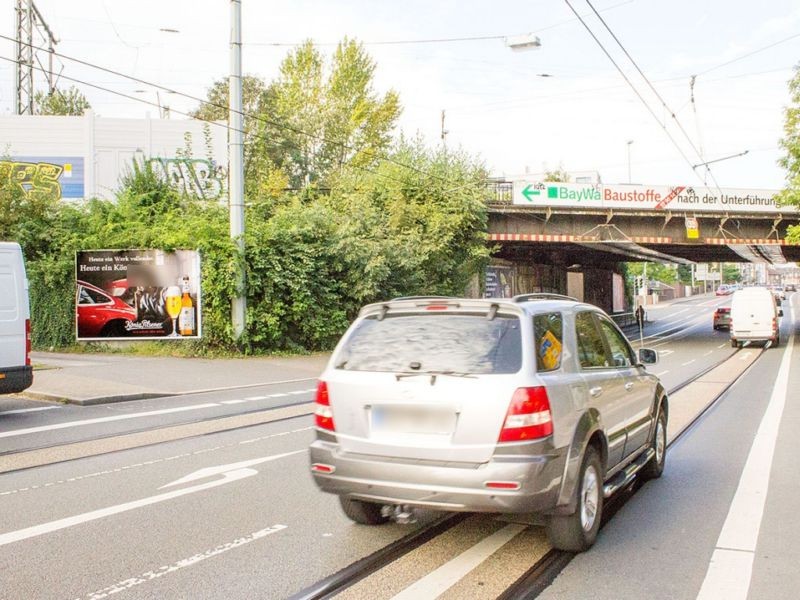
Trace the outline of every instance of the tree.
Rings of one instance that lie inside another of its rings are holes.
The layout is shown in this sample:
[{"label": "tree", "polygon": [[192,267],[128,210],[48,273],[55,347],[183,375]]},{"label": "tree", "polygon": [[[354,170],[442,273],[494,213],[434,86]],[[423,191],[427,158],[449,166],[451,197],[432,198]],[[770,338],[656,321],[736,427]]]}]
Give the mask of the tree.
[{"label": "tree", "polygon": [[[784,109],[784,137],[780,142],[781,147],[786,151],[786,155],[778,163],[787,170],[787,185],[775,198],[780,202],[800,206],[800,63],[795,68],[795,74],[788,84],[791,100],[791,104]],[[794,242],[800,242],[800,226],[789,226],[787,240]]]},{"label": "tree", "polygon": [[34,113],[40,115],[77,116],[83,115],[86,110],[91,108],[90,103],[81,91],[74,86],[70,86],[70,88],[64,91],[57,89],[51,93],[46,93],[42,91],[34,93]]},{"label": "tree", "polygon": [[560,182],[567,183],[570,181],[570,177],[566,170],[562,167],[545,172],[544,176],[543,181],[550,182]]},{"label": "tree", "polygon": [[330,70],[326,72],[324,58],[311,42],[307,41],[289,54],[282,63],[278,79],[271,84],[266,95],[264,133],[259,139],[274,164],[286,174],[292,187],[301,187],[311,184],[321,187],[329,187],[336,175],[347,165],[364,167],[376,164],[388,146],[391,134],[401,111],[398,94],[391,90],[380,96],[372,88],[375,65],[360,43],[346,39],[339,43],[332,58]]},{"label": "tree", "polygon": [[[256,141],[262,130],[260,119],[264,117],[264,100],[267,88],[263,80],[256,76],[250,75],[245,75],[242,80],[242,98],[244,154],[244,165],[246,188],[246,195],[250,196],[255,181],[260,177],[269,175],[270,167],[258,154],[260,145]],[[193,118],[209,121],[221,121],[228,122],[229,114],[229,80],[226,78],[215,81],[207,91],[207,101],[189,113]]]}]

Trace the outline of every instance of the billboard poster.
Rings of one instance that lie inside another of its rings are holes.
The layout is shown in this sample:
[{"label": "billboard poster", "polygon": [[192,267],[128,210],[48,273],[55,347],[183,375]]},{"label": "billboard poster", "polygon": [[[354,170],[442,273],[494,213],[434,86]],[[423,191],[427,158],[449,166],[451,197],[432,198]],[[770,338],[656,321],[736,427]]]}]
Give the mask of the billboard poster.
[{"label": "billboard poster", "polygon": [[165,251],[150,249],[128,250],[100,250],[80,251],[76,253],[76,328],[78,341],[102,340],[163,339],[199,339],[201,335],[200,257],[198,251],[188,250]]},{"label": "billboard poster", "polygon": [[586,184],[551,182],[515,181],[513,185],[513,204],[518,205],[596,209],[622,209],[656,211],[769,213],[776,214],[787,210],[776,200],[777,190],[725,189],[691,186],[665,186]]},{"label": "billboard poster", "polygon": [[485,268],[484,291],[484,298],[509,298],[512,296],[511,275],[511,267],[497,266],[489,266]]}]

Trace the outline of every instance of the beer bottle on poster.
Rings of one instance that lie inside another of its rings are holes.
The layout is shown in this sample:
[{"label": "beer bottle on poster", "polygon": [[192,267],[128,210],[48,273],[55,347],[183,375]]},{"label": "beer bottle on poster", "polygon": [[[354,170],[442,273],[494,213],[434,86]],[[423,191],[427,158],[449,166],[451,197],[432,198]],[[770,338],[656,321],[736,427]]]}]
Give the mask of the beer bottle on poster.
[{"label": "beer bottle on poster", "polygon": [[189,286],[188,277],[184,277],[183,280],[181,304],[181,310],[179,318],[179,331],[182,336],[190,336],[194,335],[195,309],[189,292],[190,288]]}]

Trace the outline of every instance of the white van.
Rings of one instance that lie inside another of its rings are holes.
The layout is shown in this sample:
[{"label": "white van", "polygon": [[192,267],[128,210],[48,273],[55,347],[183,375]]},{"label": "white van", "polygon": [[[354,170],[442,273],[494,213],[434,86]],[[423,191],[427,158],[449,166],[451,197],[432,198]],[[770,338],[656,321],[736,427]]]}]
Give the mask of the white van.
[{"label": "white van", "polygon": [[732,297],[730,333],[731,346],[736,347],[747,341],[771,341],[773,347],[779,345],[779,318],[782,314],[782,310],[777,306],[775,298],[770,290],[764,287],[753,287],[735,291]]},{"label": "white van", "polygon": [[0,242],[0,394],[17,393],[31,386],[33,378],[30,356],[31,341],[30,336],[30,314],[28,292],[28,285],[21,248],[17,243]]}]

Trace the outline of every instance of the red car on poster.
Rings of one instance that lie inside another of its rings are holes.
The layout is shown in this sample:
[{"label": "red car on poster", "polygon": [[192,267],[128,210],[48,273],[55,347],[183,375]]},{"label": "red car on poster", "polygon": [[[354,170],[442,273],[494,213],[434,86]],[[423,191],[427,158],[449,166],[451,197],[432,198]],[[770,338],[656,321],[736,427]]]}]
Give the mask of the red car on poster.
[{"label": "red car on poster", "polygon": [[97,287],[86,282],[78,280],[77,285],[77,294],[76,298],[78,338],[119,337],[129,336],[128,324],[136,320],[137,316],[135,309],[120,299]]}]

